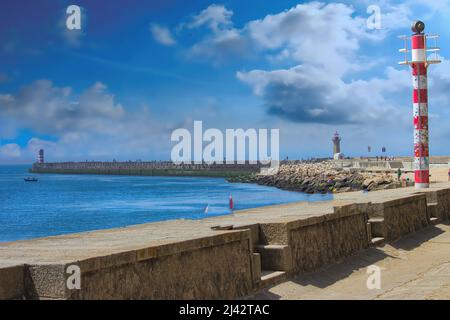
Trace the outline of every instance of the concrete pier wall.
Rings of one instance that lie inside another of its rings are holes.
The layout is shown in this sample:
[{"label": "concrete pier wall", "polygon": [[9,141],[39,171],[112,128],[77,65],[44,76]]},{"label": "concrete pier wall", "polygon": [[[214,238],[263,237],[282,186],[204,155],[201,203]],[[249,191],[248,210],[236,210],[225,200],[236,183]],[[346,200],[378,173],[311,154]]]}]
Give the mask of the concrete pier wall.
[{"label": "concrete pier wall", "polygon": [[[403,171],[413,171],[413,162],[412,158],[403,158],[392,160],[377,160],[373,158],[369,159],[362,159],[355,158],[351,159],[334,160],[333,164],[335,168],[345,169],[343,168],[351,169],[373,171],[395,171],[399,169]],[[449,168],[450,164],[447,157],[431,157],[430,162],[430,169],[439,168]]]},{"label": "concrete pier wall", "polygon": [[443,189],[435,191],[429,192],[424,193],[426,194],[427,202],[429,207],[430,215],[431,217],[435,217],[442,221],[450,219],[450,189]]},{"label": "concrete pier wall", "polygon": [[66,162],[44,163],[34,163],[29,172],[37,173],[74,174],[95,174],[118,175],[155,176],[196,176],[219,177],[231,177],[260,172],[262,165],[258,163],[254,164],[247,163],[243,164],[194,164],[190,163],[182,164],[175,164],[169,161],[150,161],[146,162],[134,161],[128,162]]},{"label": "concrete pier wall", "polygon": [[[25,278],[26,296],[31,299],[42,298],[73,299],[216,299],[230,299],[239,297],[250,293],[253,287],[252,268],[252,249],[249,229],[241,231],[232,231],[215,236],[166,245],[135,250],[109,256],[97,257],[86,260],[58,265],[37,265],[28,267]],[[81,273],[81,290],[71,290],[67,289],[66,283],[70,276],[65,270],[72,265],[79,266]]]},{"label": "concrete pier wall", "polygon": [[354,204],[334,207],[334,213],[317,216],[285,223],[269,223],[260,225],[261,232],[260,237],[266,245],[286,245],[289,249],[292,261],[290,270],[285,270],[296,274],[314,270],[332,263],[366,248],[369,246],[369,236],[367,232],[367,218],[364,210],[365,206]]},{"label": "concrete pier wall", "polygon": [[427,207],[426,194],[417,194],[383,202],[371,204],[368,208],[368,214],[369,218],[377,218],[382,219],[383,229],[380,235],[387,241],[394,241],[410,233],[425,227],[429,224],[429,215]]},{"label": "concrete pier wall", "polygon": [[0,300],[15,299],[21,299],[25,294],[23,275],[24,275],[24,265],[0,266]]},{"label": "concrete pier wall", "polygon": [[363,212],[356,206],[335,207],[335,213],[327,215],[311,218],[293,223],[288,226],[289,234],[289,241],[292,253],[293,269],[293,273],[301,273],[314,270],[329,265],[366,248],[369,246],[366,224],[367,220]]}]

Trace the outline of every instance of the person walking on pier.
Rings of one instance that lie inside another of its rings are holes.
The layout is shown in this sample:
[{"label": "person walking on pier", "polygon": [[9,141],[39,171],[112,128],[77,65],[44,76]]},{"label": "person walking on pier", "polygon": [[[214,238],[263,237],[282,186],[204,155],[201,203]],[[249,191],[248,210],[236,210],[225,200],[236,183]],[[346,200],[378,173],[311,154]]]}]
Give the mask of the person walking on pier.
[{"label": "person walking on pier", "polygon": [[234,204],[233,199],[231,194],[230,193],[229,200],[229,207],[232,212],[234,208]]},{"label": "person walking on pier", "polygon": [[398,168],[397,173],[397,179],[399,182],[402,174],[402,172],[400,168]]}]

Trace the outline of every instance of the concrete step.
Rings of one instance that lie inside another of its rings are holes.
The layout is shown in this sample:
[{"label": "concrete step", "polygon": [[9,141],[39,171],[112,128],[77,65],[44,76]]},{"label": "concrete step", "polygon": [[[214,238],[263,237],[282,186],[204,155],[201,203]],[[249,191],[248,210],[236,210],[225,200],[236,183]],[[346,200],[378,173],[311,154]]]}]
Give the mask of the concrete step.
[{"label": "concrete step", "polygon": [[427,206],[427,210],[428,216],[430,219],[430,223],[432,223],[432,218],[436,218],[437,208],[437,203],[428,203]]},{"label": "concrete step", "polygon": [[385,236],[385,229],[384,222],[384,218],[378,217],[374,218],[370,218],[368,221],[371,225],[371,234],[372,238],[383,237]]},{"label": "concrete step", "polygon": [[292,259],[291,250],[288,245],[255,245],[255,251],[260,254],[261,258],[261,268],[264,270],[271,270],[290,271],[292,268]]},{"label": "concrete step", "polygon": [[275,285],[280,283],[286,280],[287,278],[287,273],[283,271],[273,271],[263,270],[261,273],[261,280],[259,284],[260,288],[263,288]]},{"label": "concrete step", "polygon": [[441,220],[439,218],[435,217],[431,217],[430,220],[430,224],[435,225],[441,222]]},{"label": "concrete step", "polygon": [[371,242],[372,246],[380,246],[384,245],[384,237],[375,237],[373,238],[372,238]]},{"label": "concrete step", "polygon": [[261,271],[262,271],[261,264],[261,257],[259,253],[253,253],[252,256],[252,262],[253,274],[253,278],[254,282],[259,282],[262,276]]},{"label": "concrete step", "polygon": [[233,230],[233,225],[218,225],[216,226],[212,226],[211,229],[216,231],[229,230]]}]

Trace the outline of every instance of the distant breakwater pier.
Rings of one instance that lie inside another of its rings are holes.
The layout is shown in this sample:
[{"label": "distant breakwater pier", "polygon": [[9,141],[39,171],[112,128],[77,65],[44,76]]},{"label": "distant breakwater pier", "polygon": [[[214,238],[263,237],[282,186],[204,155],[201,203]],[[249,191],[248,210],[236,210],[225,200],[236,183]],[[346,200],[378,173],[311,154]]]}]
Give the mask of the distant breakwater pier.
[{"label": "distant breakwater pier", "polygon": [[34,173],[76,174],[94,174],[117,175],[154,176],[193,176],[216,177],[233,177],[250,175],[259,173],[263,166],[260,164],[252,164],[248,163],[240,164],[196,164],[192,163],[182,164],[176,164],[170,161],[131,161],[127,162],[70,162],[34,163],[29,172]]},{"label": "distant breakwater pier", "polygon": [[[357,158],[339,159],[335,160],[325,159],[317,159],[306,161],[281,161],[278,170],[265,170],[269,167],[260,163],[252,164],[248,162],[241,164],[205,164],[183,163],[179,164],[169,161],[157,161],[99,162],[56,162],[52,163],[40,162],[34,163],[30,173],[83,174],[125,175],[144,176],[163,176],[218,177],[226,178],[229,182],[244,183],[253,183],[275,187],[286,190],[308,193],[337,193],[362,190],[370,191],[399,188],[413,185],[413,178],[409,176],[413,171],[413,163],[411,157],[402,157],[397,159]],[[448,170],[450,161],[450,157],[430,157],[430,168]]]}]

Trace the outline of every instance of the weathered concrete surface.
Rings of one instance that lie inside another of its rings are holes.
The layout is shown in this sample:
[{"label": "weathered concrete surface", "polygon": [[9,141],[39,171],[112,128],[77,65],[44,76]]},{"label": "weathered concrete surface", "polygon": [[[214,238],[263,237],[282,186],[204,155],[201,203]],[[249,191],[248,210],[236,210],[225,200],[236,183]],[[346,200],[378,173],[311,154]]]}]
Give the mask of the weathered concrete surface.
[{"label": "weathered concrete surface", "polygon": [[[260,223],[260,239],[264,245],[285,245],[290,251],[289,257],[292,261],[292,268],[288,270],[286,268],[280,269],[268,269],[275,270],[291,271],[297,273],[315,269],[339,260],[340,258],[345,257],[368,247],[369,244],[366,225],[367,219],[365,212],[362,211],[362,207],[357,205],[342,205],[334,208],[332,213],[324,213],[318,216],[313,216],[282,223]],[[263,259],[274,260],[266,255],[262,254],[263,262],[263,267],[265,264]],[[272,262],[269,264],[273,265],[276,263]]]},{"label": "weathered concrete surface", "polygon": [[[248,298],[255,299],[450,299],[450,223],[447,222],[418,231],[398,241],[380,248],[371,248],[349,258],[328,268],[299,277],[294,277],[282,283],[262,291]],[[369,276],[367,268],[373,264],[381,269],[381,289],[368,289],[366,284]]]},{"label": "weathered concrete surface", "polygon": [[336,212],[332,214],[328,214],[318,217],[313,217],[288,224],[288,232],[289,244],[292,249],[293,273],[299,273],[317,269],[335,262],[343,258],[365,249],[369,246],[366,224],[367,220],[364,214],[360,211],[358,206],[352,205],[337,208]]},{"label": "weathered concrete surface", "polygon": [[175,164],[170,161],[149,161],[145,162],[139,161],[134,162],[67,162],[45,163],[34,163],[30,171],[34,173],[80,174],[95,174],[118,175],[158,176],[202,176],[229,177],[259,173],[262,167],[260,164],[236,164],[232,165],[226,164],[192,164],[187,163],[183,164]]},{"label": "weathered concrete surface", "polygon": [[252,289],[253,283],[250,260],[252,252],[250,251],[248,233],[244,238],[220,245],[208,246],[195,250],[181,252],[163,257],[149,258],[133,263],[129,263],[100,270],[86,271],[82,276],[82,289],[78,291],[72,291],[71,299],[203,299],[207,297],[214,299],[226,299],[235,298],[249,293]]},{"label": "weathered concrete surface", "polygon": [[[127,251],[104,256],[93,257],[64,263],[38,264],[26,267],[25,278],[26,297],[31,299],[40,298],[67,299],[197,299],[208,297],[213,299],[222,298],[227,299],[242,296],[251,292],[253,286],[252,255],[251,242],[249,229],[224,233],[217,233],[212,236],[188,240],[172,244],[168,244]],[[69,290],[66,285],[69,275],[66,271],[71,264],[79,267],[81,271],[81,290]]]},{"label": "weathered concrete surface", "polygon": [[292,263],[292,259],[291,248],[287,245],[260,245],[256,247],[256,250],[260,255],[263,258],[261,266],[265,270],[291,271],[293,266]]},{"label": "weathered concrete surface", "polygon": [[[136,226],[0,244],[0,287],[4,298],[14,298],[22,291],[27,298],[60,298],[64,299],[115,298],[155,299],[188,298],[204,299],[211,298],[234,298],[250,293],[251,289],[260,288],[264,280],[259,266],[265,264],[264,256],[254,254],[255,246],[264,244],[285,245],[291,253],[292,265],[291,274],[314,270],[339,261],[366,248],[369,244],[368,223],[369,213],[380,207],[384,219],[388,214],[396,217],[391,224],[393,238],[417,230],[423,226],[421,217],[428,215],[427,198],[437,201],[434,212],[440,211],[442,216],[448,214],[449,183],[440,185],[435,185],[424,194],[408,188],[366,193],[356,192],[337,195],[334,200],[315,203],[300,203],[259,208],[237,212],[233,215],[197,220],[180,220],[145,224]],[[64,271],[72,263],[81,267],[82,289],[78,291],[68,290],[65,285],[68,275]],[[6,267],[18,266],[16,280],[12,286],[4,276],[10,274]],[[211,230],[215,226],[231,226],[234,230]],[[404,216],[407,225],[396,224]],[[20,279],[19,267],[23,266],[23,280]]]},{"label": "weathered concrete surface", "polygon": [[387,241],[397,240],[403,236],[425,227],[429,224],[427,209],[427,203],[425,194],[418,194],[416,195],[411,195],[392,200],[372,203],[368,211],[369,218],[381,218],[384,220],[382,234]]},{"label": "weathered concrete surface", "polygon": [[434,191],[426,192],[427,202],[431,204],[435,205],[434,216],[442,221],[450,219],[450,189],[441,189]]},{"label": "weathered concrete surface", "polygon": [[[450,217],[450,191],[448,183],[435,183],[431,188],[418,191],[413,188],[405,188],[366,193],[362,196],[355,193],[341,194],[338,197],[339,201],[343,201],[359,203],[370,203],[366,210],[369,218],[381,218],[383,222],[381,233],[384,238],[388,241],[392,241],[400,238],[410,233],[421,229],[430,224],[430,218],[435,214],[442,222]],[[374,225],[373,227],[379,228]]]},{"label": "weathered concrete surface", "polygon": [[24,273],[24,269],[23,265],[12,265],[0,264],[0,300],[11,299],[19,299],[23,297],[24,293],[23,277]]}]

